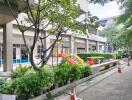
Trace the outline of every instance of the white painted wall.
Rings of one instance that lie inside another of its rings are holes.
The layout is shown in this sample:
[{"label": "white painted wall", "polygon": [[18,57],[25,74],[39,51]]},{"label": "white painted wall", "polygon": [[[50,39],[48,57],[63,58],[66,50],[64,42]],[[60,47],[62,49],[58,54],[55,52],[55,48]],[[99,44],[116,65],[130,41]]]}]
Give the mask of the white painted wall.
[{"label": "white painted wall", "polygon": [[81,9],[86,12],[90,11],[89,10],[89,8],[88,4],[89,6],[88,0],[77,0],[77,4],[79,4]]}]

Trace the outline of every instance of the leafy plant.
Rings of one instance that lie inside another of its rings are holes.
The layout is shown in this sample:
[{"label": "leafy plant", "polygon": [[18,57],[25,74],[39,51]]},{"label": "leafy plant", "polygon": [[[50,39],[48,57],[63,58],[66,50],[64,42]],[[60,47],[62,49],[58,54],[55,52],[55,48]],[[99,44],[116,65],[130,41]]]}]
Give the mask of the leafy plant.
[{"label": "leafy plant", "polygon": [[49,91],[46,95],[48,99],[49,100],[54,100],[53,96]]},{"label": "leafy plant", "polygon": [[87,61],[88,56],[89,57],[93,57],[94,59],[94,57],[98,59],[102,59],[100,60],[105,59],[112,59],[113,58],[113,54],[107,53],[99,53],[95,52],[92,52],[88,53],[82,53],[77,55],[85,61]]},{"label": "leafy plant", "polygon": [[5,79],[0,79],[0,85],[4,84],[6,81]]},{"label": "leafy plant", "polygon": [[63,65],[56,66],[55,70],[54,68],[55,76],[55,83],[59,84],[64,83],[69,80],[69,72],[71,65],[67,64],[61,64]]},{"label": "leafy plant", "polygon": [[81,76],[81,72],[78,64],[72,64],[70,68],[69,74],[70,76],[71,81],[72,80],[76,80],[80,79]]},{"label": "leafy plant", "polygon": [[31,98],[41,93],[43,89],[44,91],[44,89],[49,87],[53,84],[54,76],[53,78],[53,73],[50,71],[44,68],[42,69],[41,70],[36,72],[36,73],[26,75],[23,77],[18,78],[16,79],[14,85],[15,83],[16,89],[16,91],[15,89],[17,96],[22,97]]},{"label": "leafy plant", "polygon": [[82,75],[84,77],[86,77],[92,74],[91,67],[87,64],[82,64],[84,65],[80,65],[81,76]]},{"label": "leafy plant", "polygon": [[9,81],[2,82],[2,84],[0,86],[0,92],[4,94],[14,94],[14,92],[15,88],[12,80],[7,80]]},{"label": "leafy plant", "polygon": [[21,77],[25,75],[25,74],[30,72],[33,71],[30,67],[26,66],[21,66],[20,64],[20,66],[16,68],[16,69],[12,71],[11,76],[12,79]]},{"label": "leafy plant", "polygon": [[[30,71],[32,69],[27,69],[27,67],[18,68],[16,74],[14,75],[13,80],[8,81],[2,80],[0,82],[0,92],[2,93],[11,94],[15,94],[17,95],[19,100],[22,98],[26,99],[34,97],[39,95],[43,93],[44,90],[49,89],[53,86],[57,84],[63,84],[69,81],[72,81],[80,79],[82,75],[87,76],[91,74],[91,68],[86,64],[82,65],[76,64],[69,65],[71,64],[61,64],[63,65],[56,66],[53,68],[48,67],[42,68],[38,71],[34,71],[32,74]],[[48,92],[47,96],[52,100],[52,94],[51,96]],[[17,75],[19,75],[19,78],[18,76],[14,76]],[[22,72],[20,73],[18,74],[18,72]]]},{"label": "leafy plant", "polygon": [[59,65],[61,65],[66,64],[66,60],[63,59],[63,61],[62,59]]}]

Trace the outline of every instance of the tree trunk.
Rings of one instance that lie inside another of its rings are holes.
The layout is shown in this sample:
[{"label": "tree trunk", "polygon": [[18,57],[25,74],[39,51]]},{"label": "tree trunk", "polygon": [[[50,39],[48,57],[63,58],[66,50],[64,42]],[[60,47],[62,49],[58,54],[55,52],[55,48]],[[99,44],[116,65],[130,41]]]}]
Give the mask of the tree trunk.
[{"label": "tree trunk", "polygon": [[131,57],[129,53],[128,58],[128,66],[130,66],[130,63]]}]

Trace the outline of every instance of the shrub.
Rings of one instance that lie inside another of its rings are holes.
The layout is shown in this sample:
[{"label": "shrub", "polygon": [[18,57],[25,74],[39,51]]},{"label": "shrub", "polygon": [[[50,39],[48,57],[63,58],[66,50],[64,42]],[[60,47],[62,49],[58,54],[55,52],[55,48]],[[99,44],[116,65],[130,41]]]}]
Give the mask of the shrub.
[{"label": "shrub", "polygon": [[85,69],[84,74],[86,77],[92,74],[92,72],[91,67],[87,64],[85,64],[83,65]]},{"label": "shrub", "polygon": [[55,77],[55,83],[58,84],[64,83],[69,80],[69,76],[70,78],[69,73],[71,65],[69,64],[62,64],[58,66],[57,65],[54,69]]},{"label": "shrub", "polygon": [[58,64],[61,65],[66,64],[66,60],[62,59],[64,60],[60,60],[62,61]]},{"label": "shrub", "polygon": [[[63,64],[59,65],[54,67],[55,68],[45,67],[37,71],[30,72],[31,68],[24,67],[18,68],[14,71],[13,72],[12,76],[13,80],[5,81],[6,80],[1,80],[0,83],[0,92],[2,93],[9,94],[13,94],[15,93],[18,97],[19,100],[20,100],[21,97],[25,100],[29,98],[31,98],[40,95],[44,90],[49,89],[55,85],[58,84],[63,84],[68,82],[69,81],[73,82],[72,81],[80,79],[83,76],[89,76],[91,73],[91,67],[90,69],[89,65],[85,64],[81,65],[83,64]],[[18,73],[19,72],[21,73]]]},{"label": "shrub", "polygon": [[84,65],[80,65],[81,77],[86,77],[92,74],[91,67],[87,64],[82,64]]},{"label": "shrub", "polygon": [[54,68],[55,77],[54,75],[55,79],[55,84],[60,84],[70,81],[68,80],[72,81],[80,79],[80,78],[86,76],[84,77],[91,75],[92,74],[90,66],[87,64],[71,64],[73,65],[69,64],[62,64],[64,65],[60,65],[55,67]]},{"label": "shrub", "polygon": [[0,85],[4,84],[6,81],[6,80],[1,78],[0,81]]},{"label": "shrub", "polygon": [[12,71],[11,76],[12,79],[21,77],[30,72],[34,70],[29,67],[25,66],[20,66],[18,67],[14,70]]},{"label": "shrub", "polygon": [[113,58],[113,54],[107,53],[100,53],[92,52],[88,53],[82,53],[77,55],[85,61],[87,61],[87,58],[90,57],[101,57],[102,60],[102,58],[105,59],[112,59]]},{"label": "shrub", "polygon": [[14,94],[15,87],[12,80],[7,80],[9,81],[3,81],[1,85],[0,86],[0,92],[4,94]]},{"label": "shrub", "polygon": [[89,65],[85,64],[84,65],[78,64],[71,64],[73,65],[67,64],[62,64],[64,65],[60,65],[55,67],[54,68],[55,77],[54,75],[55,79],[55,84],[61,84],[69,82],[67,81],[72,81],[80,79],[82,77],[91,75],[91,69]]},{"label": "shrub", "polygon": [[70,80],[76,80],[80,79],[81,75],[81,72],[78,64],[72,64],[70,68],[69,74]]},{"label": "shrub", "polygon": [[51,84],[53,84],[54,79],[53,74],[52,72],[46,69],[40,69],[42,70],[35,72],[37,73],[30,74],[23,77],[17,78],[14,82],[16,90],[15,90],[18,97],[24,97],[29,98],[33,97],[37,95],[43,90],[44,90],[44,89],[49,87],[50,89]]}]

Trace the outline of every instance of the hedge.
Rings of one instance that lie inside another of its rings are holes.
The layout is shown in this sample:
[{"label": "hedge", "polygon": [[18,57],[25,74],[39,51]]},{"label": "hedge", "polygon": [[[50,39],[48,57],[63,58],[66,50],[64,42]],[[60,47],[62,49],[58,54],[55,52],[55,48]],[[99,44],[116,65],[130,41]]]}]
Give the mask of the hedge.
[{"label": "hedge", "polygon": [[113,54],[107,53],[99,53],[95,52],[92,52],[88,53],[81,53],[77,55],[85,61],[87,61],[87,58],[90,57],[102,57],[104,59],[112,59],[113,58]]},{"label": "hedge", "polygon": [[55,87],[60,87],[69,83],[80,79],[88,76],[92,74],[91,69],[91,67],[87,64],[72,64],[74,65],[66,64],[62,64],[57,66],[52,67],[46,66],[38,71],[33,70],[27,66],[23,67],[18,67],[16,70],[12,71],[12,73],[11,80],[0,80],[0,93],[7,94],[16,94],[17,96],[17,100],[26,100],[30,98],[33,98],[37,96],[48,92],[51,90],[55,89]]}]

